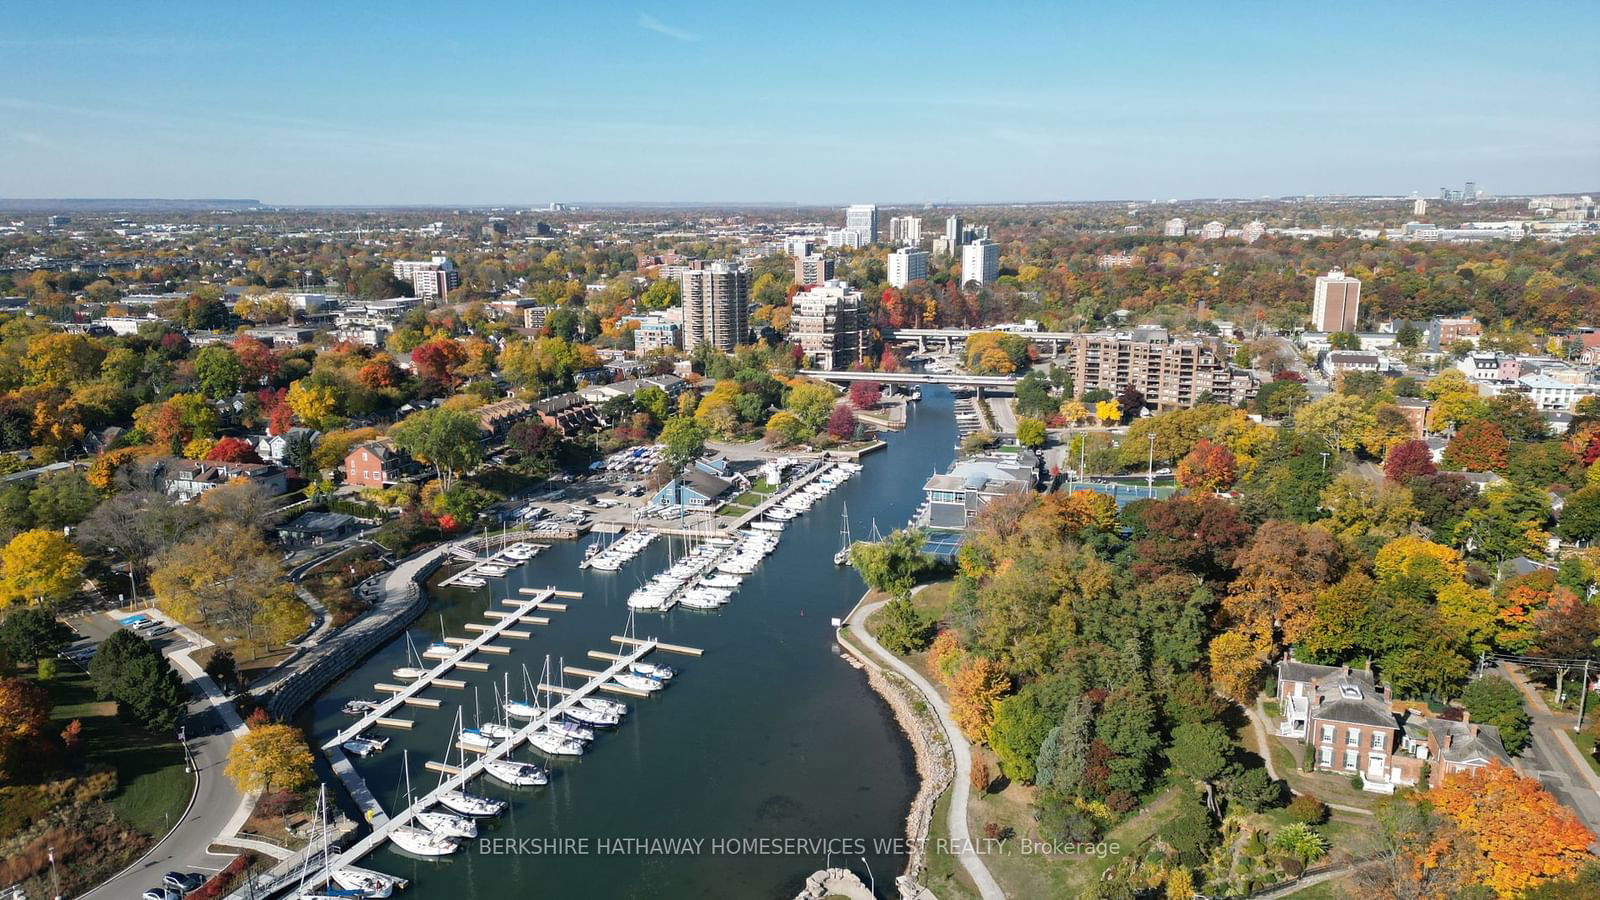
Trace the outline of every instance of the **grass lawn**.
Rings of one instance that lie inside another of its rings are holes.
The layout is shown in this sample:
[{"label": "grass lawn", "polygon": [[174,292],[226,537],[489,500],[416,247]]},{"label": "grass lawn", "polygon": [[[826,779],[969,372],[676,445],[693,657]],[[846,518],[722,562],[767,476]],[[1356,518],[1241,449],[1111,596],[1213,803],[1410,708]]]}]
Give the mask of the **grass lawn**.
[{"label": "grass lawn", "polygon": [[140,831],[159,838],[185,810],[193,790],[193,776],[185,773],[185,756],[179,743],[172,736],[154,735],[116,717],[115,703],[96,701],[87,673],[64,667],[59,676],[46,684],[55,704],[51,717],[64,724],[72,719],[80,719],[88,761],[102,763],[116,768],[119,786],[109,799],[119,818]]},{"label": "grass lawn", "polygon": [[1586,729],[1582,732],[1568,734],[1592,770],[1600,775],[1600,764],[1596,761],[1593,752],[1596,741],[1594,735]]},{"label": "grass lawn", "polygon": [[934,807],[929,833],[929,844],[924,873],[923,883],[941,900],[975,900],[979,895],[956,856],[949,851],[948,811],[950,805],[951,791],[946,790]]}]

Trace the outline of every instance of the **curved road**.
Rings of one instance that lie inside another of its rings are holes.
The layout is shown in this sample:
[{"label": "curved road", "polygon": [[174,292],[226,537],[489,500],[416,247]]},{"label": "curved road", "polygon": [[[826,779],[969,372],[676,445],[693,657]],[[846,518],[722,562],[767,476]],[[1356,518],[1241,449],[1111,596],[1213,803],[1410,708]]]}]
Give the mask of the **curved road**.
[{"label": "curved road", "polygon": [[[246,730],[230,701],[189,655],[210,644],[197,634],[181,626],[172,633],[163,649],[196,697],[190,702],[185,723],[190,751],[197,770],[197,783],[194,796],[183,817],[147,854],[125,870],[81,896],[85,900],[129,900],[160,884],[163,874],[169,871],[198,872],[208,878],[230,862],[235,853],[210,853],[211,844],[220,834],[232,834],[250,810],[223,771],[235,737]],[[78,627],[98,642],[118,628],[117,619],[128,614],[114,611],[83,620]],[[148,611],[153,618],[164,619],[160,612]]]},{"label": "curved road", "polygon": [[955,769],[951,787],[952,795],[948,813],[948,829],[959,861],[976,885],[983,900],[1004,900],[1005,894],[984,864],[970,835],[967,818],[972,758],[968,744],[954,723],[948,706],[936,689],[919,673],[883,648],[867,630],[864,624],[869,616],[888,601],[883,600],[867,604],[858,604],[845,621],[854,639],[880,661],[918,687],[937,714],[953,754]]}]

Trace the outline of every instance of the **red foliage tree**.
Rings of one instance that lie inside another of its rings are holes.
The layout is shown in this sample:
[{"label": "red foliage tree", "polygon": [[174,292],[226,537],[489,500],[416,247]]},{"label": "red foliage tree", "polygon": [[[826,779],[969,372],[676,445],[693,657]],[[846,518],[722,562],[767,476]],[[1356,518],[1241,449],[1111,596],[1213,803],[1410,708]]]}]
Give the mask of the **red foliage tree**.
[{"label": "red foliage tree", "polygon": [[455,378],[455,371],[466,359],[466,353],[460,344],[450,338],[436,338],[420,345],[412,351],[412,360],[418,374],[426,380],[440,386],[453,386]]},{"label": "red foliage tree", "polygon": [[881,385],[875,381],[857,381],[852,383],[849,393],[850,403],[857,409],[868,409],[876,405],[881,400]]},{"label": "red foliage tree", "polygon": [[1409,440],[1401,443],[1392,448],[1385,457],[1383,465],[1385,475],[1388,480],[1402,483],[1414,477],[1432,477],[1437,471],[1431,456],[1431,452],[1426,442],[1419,440]]},{"label": "red foliage tree", "polygon": [[262,378],[269,378],[277,374],[279,366],[279,359],[268,346],[262,342],[246,335],[241,335],[233,341],[232,348],[244,369],[246,377],[249,381],[259,383]]},{"label": "red foliage tree", "polygon": [[204,457],[208,461],[243,463],[261,463],[262,460],[252,445],[246,440],[236,437],[222,437]]},{"label": "red foliage tree", "polygon": [[1306,378],[1302,375],[1289,369],[1281,369],[1273,374],[1273,381],[1289,381],[1299,383],[1306,383]]},{"label": "red foliage tree", "polygon": [[1225,490],[1233,484],[1236,476],[1236,462],[1233,454],[1227,447],[1202,438],[1178,464],[1176,472],[1177,481],[1185,487],[1197,491],[1212,491]]},{"label": "red foliage tree", "polygon": [[826,424],[826,430],[829,435],[839,440],[846,440],[854,435],[857,427],[857,422],[854,414],[848,405],[841,404],[835,406]]},{"label": "red foliage tree", "polygon": [[48,693],[36,683],[15,678],[0,680],[0,783],[13,779],[50,748],[50,702]]},{"label": "red foliage tree", "polygon": [[1509,443],[1502,430],[1494,423],[1483,420],[1475,420],[1462,425],[1446,447],[1443,458],[1446,465],[1455,469],[1476,472],[1505,472],[1507,468]]},{"label": "red foliage tree", "polygon": [[1235,557],[1251,534],[1252,527],[1242,519],[1233,505],[1211,494],[1201,494],[1148,503],[1138,512],[1144,533],[1135,545],[1135,574],[1142,579],[1152,579],[1165,574],[1186,573],[1214,580],[1224,580],[1230,575]]},{"label": "red foliage tree", "polygon": [[370,390],[376,390],[395,387],[399,384],[402,374],[391,358],[386,355],[379,355],[363,365],[358,371],[357,378],[361,385]]},{"label": "red foliage tree", "polygon": [[268,433],[275,436],[284,434],[293,426],[293,412],[289,405],[285,403],[274,407],[268,417]]},{"label": "red foliage tree", "polygon": [[900,362],[898,356],[889,348],[885,348],[879,362],[879,371],[886,373],[898,372],[900,369]]}]

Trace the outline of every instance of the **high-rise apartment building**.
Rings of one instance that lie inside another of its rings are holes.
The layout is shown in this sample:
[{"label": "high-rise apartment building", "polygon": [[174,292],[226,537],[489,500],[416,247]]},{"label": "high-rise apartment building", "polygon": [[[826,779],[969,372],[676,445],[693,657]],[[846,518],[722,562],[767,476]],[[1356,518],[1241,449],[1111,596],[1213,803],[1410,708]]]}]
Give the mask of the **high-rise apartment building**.
[{"label": "high-rise apartment building", "polygon": [[856,232],[861,236],[859,247],[878,243],[878,211],[876,206],[871,204],[856,204],[846,208],[845,212],[846,216],[845,229]]},{"label": "high-rise apartment building", "polygon": [[1185,235],[1186,231],[1186,223],[1184,219],[1176,217],[1166,221],[1163,234],[1168,237],[1181,237]]},{"label": "high-rise apartment building", "polygon": [[902,289],[913,281],[927,280],[929,255],[926,251],[905,247],[895,251],[888,256],[887,265],[887,279],[891,287]]},{"label": "high-rise apartment building", "polygon": [[1127,336],[1106,332],[1075,335],[1064,343],[1054,365],[1071,371],[1077,391],[1104,390],[1117,394],[1130,385],[1141,392],[1148,403],[1162,409],[1194,406],[1207,393],[1213,402],[1234,406],[1252,397],[1255,383],[1247,371],[1232,369],[1219,342],[1203,340],[1172,340],[1163,329],[1137,329]]},{"label": "high-rise apartment building", "polygon": [[843,370],[859,361],[865,354],[866,333],[863,327],[862,294],[843,281],[834,280],[798,293],[793,296],[789,335],[790,341],[798,345],[816,368],[827,370]]},{"label": "high-rise apartment building", "polygon": [[869,243],[863,230],[852,228],[842,228],[828,231],[825,236],[825,240],[828,246],[835,248],[845,247],[858,249],[865,246]]},{"label": "high-rise apartment building", "polygon": [[953,215],[946,218],[945,227],[944,238],[950,242],[953,246],[959,246],[963,241],[964,231],[961,216]]},{"label": "high-rise apartment building", "polygon": [[1226,226],[1219,221],[1214,220],[1202,225],[1200,232],[1200,240],[1216,240],[1221,239],[1225,236]]},{"label": "high-rise apartment building", "polygon": [[795,257],[801,257],[809,255],[814,251],[815,243],[811,237],[785,237],[784,242],[784,249],[786,254]]},{"label": "high-rise apartment building", "polygon": [[1427,203],[1426,199],[1418,197],[1413,204],[1413,215],[1420,217],[1426,215],[1427,211]]},{"label": "high-rise apartment building", "polygon": [[890,242],[900,246],[910,246],[914,247],[920,244],[922,221],[920,217],[904,216],[900,217],[892,217],[890,221]]},{"label": "high-rise apartment building", "polygon": [[992,284],[998,276],[999,246],[982,239],[975,243],[964,245],[961,249],[961,283],[963,287],[972,284]]},{"label": "high-rise apartment building", "polygon": [[1327,275],[1317,277],[1315,287],[1311,320],[1312,331],[1324,332],[1354,332],[1357,326],[1361,283],[1357,278],[1345,276],[1341,268],[1331,268]]},{"label": "high-rise apartment building", "polygon": [[827,257],[819,254],[812,254],[796,258],[794,265],[794,281],[801,286],[814,285],[819,285],[831,279],[834,274],[834,261],[831,257]]},{"label": "high-rise apartment building", "polygon": [[448,256],[436,255],[427,261],[394,260],[392,270],[395,279],[412,283],[415,296],[421,298],[436,298],[443,297],[460,285],[460,274]]},{"label": "high-rise apartment building", "polygon": [[747,340],[749,328],[748,307],[751,281],[749,268],[725,262],[714,262],[699,268],[688,270],[681,274],[682,304],[684,312],[683,344],[685,350],[692,351],[705,344],[723,352],[731,352],[735,346]]}]

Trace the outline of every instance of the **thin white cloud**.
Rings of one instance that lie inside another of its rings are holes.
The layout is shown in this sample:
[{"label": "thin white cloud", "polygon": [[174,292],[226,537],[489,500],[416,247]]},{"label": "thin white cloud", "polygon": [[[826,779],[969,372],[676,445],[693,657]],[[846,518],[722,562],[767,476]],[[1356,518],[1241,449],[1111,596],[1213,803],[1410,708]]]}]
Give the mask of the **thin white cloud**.
[{"label": "thin white cloud", "polygon": [[671,26],[646,13],[640,13],[637,23],[639,27],[682,41],[699,41],[699,35],[676,27]]},{"label": "thin white cloud", "polygon": [[36,132],[26,131],[14,131],[10,133],[17,142],[43,148],[51,148],[56,145],[44,135]]}]

